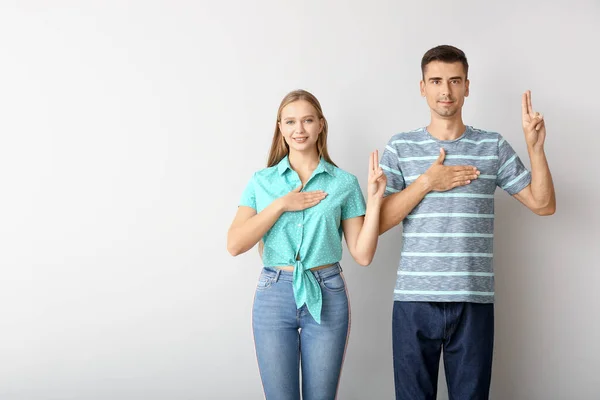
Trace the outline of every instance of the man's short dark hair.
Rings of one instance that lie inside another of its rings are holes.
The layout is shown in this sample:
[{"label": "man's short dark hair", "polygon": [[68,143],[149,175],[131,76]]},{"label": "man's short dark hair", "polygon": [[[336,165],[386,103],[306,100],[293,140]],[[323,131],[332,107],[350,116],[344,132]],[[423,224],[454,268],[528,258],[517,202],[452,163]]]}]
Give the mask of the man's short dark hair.
[{"label": "man's short dark hair", "polygon": [[424,75],[426,66],[430,63],[434,61],[440,61],[446,63],[462,62],[465,72],[465,79],[468,75],[468,64],[467,59],[465,53],[461,50],[453,46],[447,45],[440,45],[429,50],[425,53],[422,59],[421,63],[422,75],[424,80]]}]

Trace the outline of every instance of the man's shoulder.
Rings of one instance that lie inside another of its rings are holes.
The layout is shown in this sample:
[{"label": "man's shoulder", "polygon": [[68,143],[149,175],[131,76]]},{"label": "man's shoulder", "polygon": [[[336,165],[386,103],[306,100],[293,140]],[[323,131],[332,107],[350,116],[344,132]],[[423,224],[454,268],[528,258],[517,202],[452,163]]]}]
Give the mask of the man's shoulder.
[{"label": "man's shoulder", "polygon": [[426,131],[424,127],[422,127],[409,131],[405,131],[395,134],[390,138],[389,143],[392,144],[400,144],[416,140],[423,140],[426,135]]},{"label": "man's shoulder", "polygon": [[501,136],[498,132],[489,130],[485,130],[480,128],[476,128],[472,126],[468,126],[468,129],[469,133],[475,136],[479,137],[483,139],[496,139]]}]

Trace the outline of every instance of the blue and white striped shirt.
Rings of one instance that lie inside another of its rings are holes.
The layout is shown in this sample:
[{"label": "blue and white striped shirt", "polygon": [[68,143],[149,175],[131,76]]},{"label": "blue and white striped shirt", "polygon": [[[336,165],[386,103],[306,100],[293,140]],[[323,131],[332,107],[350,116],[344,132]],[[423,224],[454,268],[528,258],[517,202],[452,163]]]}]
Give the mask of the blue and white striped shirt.
[{"label": "blue and white striped shirt", "polygon": [[477,167],[482,174],[468,185],[455,188],[445,192],[431,192],[416,206],[403,222],[403,245],[393,300],[404,301],[418,301],[494,303],[493,244],[494,214],[494,193],[497,185],[513,196],[531,183],[531,175],[507,141],[498,133],[484,131],[467,126],[465,133],[456,140],[444,141],[436,139],[424,128],[393,136],[387,145],[380,163],[389,181],[385,196],[399,192],[416,180],[439,157],[439,150],[442,146],[446,153],[444,165],[472,165]]}]

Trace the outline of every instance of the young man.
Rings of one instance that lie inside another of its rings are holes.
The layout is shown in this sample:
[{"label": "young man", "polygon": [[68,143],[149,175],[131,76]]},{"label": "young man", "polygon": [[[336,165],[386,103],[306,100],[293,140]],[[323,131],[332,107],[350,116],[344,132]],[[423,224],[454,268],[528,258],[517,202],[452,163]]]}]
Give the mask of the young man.
[{"label": "young man", "polygon": [[500,134],[464,126],[461,113],[465,97],[469,95],[468,65],[464,52],[452,46],[438,46],[426,52],[422,60],[421,95],[426,98],[432,116],[428,127],[393,136],[387,145],[380,164],[386,174],[388,182],[380,216],[380,234],[403,222],[403,245],[394,296],[393,319],[393,344],[396,399],[415,400],[436,398],[439,362],[442,347],[450,399],[488,399],[491,378],[494,323],[494,277],[492,265],[493,250],[494,192],[498,185],[538,215],[552,215],[555,210],[555,193],[544,150],[546,131],[543,117],[532,109],[530,92],[523,93],[522,103],[522,122],[531,164],[531,172],[527,170],[508,142]]}]

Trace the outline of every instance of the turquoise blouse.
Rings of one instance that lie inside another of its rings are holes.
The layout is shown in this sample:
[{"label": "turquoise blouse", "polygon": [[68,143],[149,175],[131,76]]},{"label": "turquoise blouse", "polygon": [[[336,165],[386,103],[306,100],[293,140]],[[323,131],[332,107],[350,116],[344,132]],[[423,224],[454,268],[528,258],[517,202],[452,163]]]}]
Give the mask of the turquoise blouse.
[{"label": "turquoise blouse", "polygon": [[[320,163],[301,191],[323,190],[329,195],[317,205],[302,211],[284,212],[264,237],[263,265],[269,267],[294,266],[293,288],[297,309],[305,304],[316,322],[320,323],[322,300],[321,288],[310,269],[316,267],[340,261],[342,256],[342,220],[364,215],[366,210],[364,198],[357,177],[334,166],[321,158]],[[253,208],[259,213],[273,201],[301,185],[300,177],[290,166],[287,155],[275,166],[263,169],[255,173],[246,188],[239,205]]]}]

